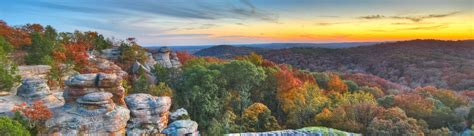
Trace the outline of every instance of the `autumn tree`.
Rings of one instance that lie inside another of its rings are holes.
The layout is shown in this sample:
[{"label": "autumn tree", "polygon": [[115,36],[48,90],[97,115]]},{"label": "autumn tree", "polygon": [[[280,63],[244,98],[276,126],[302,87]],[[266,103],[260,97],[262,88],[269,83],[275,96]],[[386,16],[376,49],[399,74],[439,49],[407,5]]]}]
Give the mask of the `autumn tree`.
[{"label": "autumn tree", "polygon": [[339,75],[335,74],[330,74],[328,84],[327,82],[328,86],[328,90],[331,91],[333,91],[343,93],[348,91],[348,87],[347,86],[344,82],[345,81],[341,80]]},{"label": "autumn tree", "polygon": [[0,36],[4,37],[6,41],[8,41],[13,47],[18,48],[21,46],[27,45],[31,44],[31,39],[28,33],[19,28],[13,28],[7,25],[4,21],[0,20]]},{"label": "autumn tree", "polygon": [[44,102],[39,101],[35,101],[32,105],[28,105],[25,103],[15,105],[11,112],[13,112],[22,116],[19,116],[15,117],[17,121],[18,120],[24,123],[23,125],[28,128],[33,135],[36,135],[39,131],[43,130],[45,126],[44,125],[45,121],[49,119],[53,116],[53,112],[49,110],[47,106],[42,103]]},{"label": "autumn tree", "polygon": [[197,58],[198,57],[194,56],[188,52],[182,51],[177,51],[176,54],[179,59],[180,63],[184,65],[185,64],[187,64],[185,63],[189,61],[189,60]]},{"label": "autumn tree", "polygon": [[243,124],[245,133],[246,132],[257,132],[268,131],[277,130],[281,128],[278,123],[276,119],[276,118],[271,115],[271,112],[264,104],[260,103],[254,103],[245,109],[242,119]]},{"label": "autumn tree", "polygon": [[264,60],[262,56],[257,54],[258,53],[253,52],[248,55],[244,56],[238,56],[234,59],[241,60],[245,60],[250,62],[257,66],[262,66]]},{"label": "autumn tree", "polygon": [[400,108],[410,117],[419,118],[429,117],[433,110],[434,102],[430,100],[425,99],[423,96],[416,94],[403,94],[395,96],[394,101],[394,106],[396,106]]},{"label": "autumn tree", "polygon": [[399,108],[391,108],[384,111],[371,121],[371,122],[368,127],[367,135],[423,135],[423,129],[420,125],[419,127],[417,120],[412,118],[407,117],[407,116],[403,110]]}]

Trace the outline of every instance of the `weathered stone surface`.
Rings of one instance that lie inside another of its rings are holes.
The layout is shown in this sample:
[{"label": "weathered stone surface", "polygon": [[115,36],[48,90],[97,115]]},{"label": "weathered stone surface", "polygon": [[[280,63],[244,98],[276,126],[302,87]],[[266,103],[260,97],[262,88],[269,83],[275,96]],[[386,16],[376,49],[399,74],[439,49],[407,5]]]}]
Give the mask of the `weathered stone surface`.
[{"label": "weathered stone surface", "polygon": [[65,84],[68,86],[73,87],[92,87],[109,88],[118,86],[122,86],[121,85],[122,78],[121,78],[114,74],[109,74],[97,73],[99,74],[94,73],[92,74],[81,74],[73,76],[67,80],[66,80]]},{"label": "weathered stone surface", "polygon": [[[54,116],[46,122],[47,130],[43,135],[69,135],[73,136],[78,135],[124,135],[126,126],[130,116],[130,111],[125,107],[124,96],[124,90],[117,76],[112,74],[81,74],[72,76],[66,83],[67,86],[63,94],[66,104],[59,108],[53,109]],[[116,106],[113,101],[122,102],[124,106]]]},{"label": "weathered stone surface", "polygon": [[158,52],[154,57],[157,62],[162,66],[168,68],[179,68],[181,65],[178,58],[175,53],[172,53],[172,50],[169,48],[165,47],[161,47]]},{"label": "weathered stone surface", "polygon": [[185,116],[189,116],[187,110],[183,109],[185,108],[181,108],[177,110],[176,111],[171,113],[170,115],[170,119],[174,121],[174,120],[178,120],[179,118],[180,117]]},{"label": "weathered stone surface", "polygon": [[45,80],[41,79],[26,79],[22,81],[22,85],[18,88],[17,95],[22,97],[26,99],[36,99],[44,97],[51,94],[50,90]]},{"label": "weathered stone surface", "polygon": [[106,49],[102,50],[101,54],[100,55],[105,58],[113,60],[115,60],[120,58],[120,55],[121,53],[119,48],[109,48],[111,49]]},{"label": "weathered stone surface", "polygon": [[192,135],[198,135],[198,130],[197,132],[198,126],[198,125],[195,121],[189,120],[177,120],[179,121],[175,121],[168,126],[167,128],[162,131],[162,133],[171,136],[175,136]]},{"label": "weathered stone surface", "polygon": [[41,101],[46,105],[49,107],[56,107],[64,104],[64,102],[59,98],[53,95],[48,86],[45,79],[25,79],[22,81],[22,85],[18,88],[17,93],[16,95],[22,98],[22,100],[28,103],[32,103],[36,101]]},{"label": "weathered stone surface", "polygon": [[49,130],[43,135],[62,135],[66,136],[89,135],[93,136],[112,135],[118,135],[116,136],[124,135],[125,133],[126,124],[129,119],[129,110],[125,108],[120,106],[116,106],[112,111],[102,114],[90,115],[75,109],[77,107],[62,107],[54,110],[54,117],[46,122],[46,126]]},{"label": "weathered stone surface", "polygon": [[88,67],[86,67],[84,71],[87,73],[99,73],[114,74],[123,79],[127,77],[127,72],[123,71],[121,68],[111,61],[101,58],[91,58],[90,60],[89,58],[89,63]]},{"label": "weathered stone surface", "polygon": [[131,118],[128,123],[127,128],[127,135],[131,136],[152,135],[156,135],[160,133],[166,126],[168,122],[169,109],[171,105],[171,101],[170,97],[158,97],[147,94],[140,93],[138,94],[134,94],[128,95],[125,99],[127,105],[131,112]]},{"label": "weathered stone surface", "polygon": [[98,92],[108,92],[112,93],[113,96],[112,97],[113,102],[120,105],[125,105],[124,97],[125,93],[125,89],[121,86],[117,86],[119,87],[105,88],[85,88],[77,87],[79,88],[71,87],[66,87],[64,90],[63,96],[65,100],[66,103],[74,103],[76,99],[77,99],[80,97],[89,93]]}]

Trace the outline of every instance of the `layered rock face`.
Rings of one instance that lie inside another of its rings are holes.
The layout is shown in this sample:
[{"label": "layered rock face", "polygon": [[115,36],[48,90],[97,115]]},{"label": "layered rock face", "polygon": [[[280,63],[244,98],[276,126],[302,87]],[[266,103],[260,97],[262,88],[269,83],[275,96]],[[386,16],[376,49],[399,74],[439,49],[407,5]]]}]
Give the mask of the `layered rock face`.
[{"label": "layered rock face", "polygon": [[116,60],[120,58],[120,55],[121,53],[119,48],[109,48],[111,49],[106,49],[102,50],[102,53],[100,55],[105,58],[113,60]]},{"label": "layered rock face", "polygon": [[161,47],[158,52],[154,57],[157,62],[162,66],[168,68],[179,68],[181,65],[177,56],[175,52],[171,52],[173,51],[171,49],[166,47]]},{"label": "layered rock face", "polygon": [[22,85],[19,87],[16,95],[21,97],[24,101],[28,103],[32,103],[36,101],[41,101],[46,105],[49,107],[55,107],[63,105],[63,101],[53,95],[52,94],[46,82],[46,80],[42,79],[34,79],[28,78],[30,79],[25,79],[22,81]]},{"label": "layered rock face", "polygon": [[124,89],[121,84],[122,79],[118,76],[113,74],[81,74],[70,77],[65,83],[67,87],[66,87],[63,95],[66,101],[65,105],[59,108],[53,109],[54,115],[51,119],[46,122],[48,129],[45,135],[65,135],[69,136],[82,135],[124,135],[130,111],[125,107],[124,96]]},{"label": "layered rock face", "polygon": [[114,74],[124,79],[128,75],[127,72],[124,71],[118,66],[114,63],[106,59],[100,58],[91,58],[93,59],[89,59],[90,66],[89,64],[87,68],[86,66],[86,73],[96,73],[101,72],[109,74]]},{"label": "layered rock face", "polygon": [[122,78],[114,74],[106,74],[100,73],[98,74],[82,74],[76,75],[64,82],[67,86],[64,91],[63,96],[67,104],[75,104],[76,99],[89,93],[98,92],[108,92],[113,94],[112,101],[120,105],[125,105],[124,97],[125,93],[125,89],[123,87],[121,82]]},{"label": "layered rock face", "polygon": [[156,135],[159,135],[161,131],[165,128],[168,123],[168,119],[169,111],[171,104],[171,97],[158,97],[147,94],[139,93],[141,94],[134,94],[128,95],[125,99],[127,105],[131,112],[131,118],[128,122],[127,129],[127,135],[130,136]]},{"label": "layered rock face", "polygon": [[174,121],[165,129],[160,133],[162,133],[171,136],[185,136],[183,135],[192,136],[198,136],[199,134],[198,130],[198,126],[197,122],[190,120],[189,117],[188,112],[184,109],[182,108],[170,114],[170,118]]}]

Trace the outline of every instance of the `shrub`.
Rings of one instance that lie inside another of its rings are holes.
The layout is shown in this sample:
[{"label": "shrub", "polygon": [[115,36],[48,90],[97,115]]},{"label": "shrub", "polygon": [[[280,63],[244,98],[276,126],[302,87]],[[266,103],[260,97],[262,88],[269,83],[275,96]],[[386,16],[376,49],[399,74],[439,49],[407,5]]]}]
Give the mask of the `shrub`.
[{"label": "shrub", "polygon": [[0,134],[4,136],[30,136],[30,134],[28,130],[21,124],[19,122],[3,116],[4,117],[0,117]]}]

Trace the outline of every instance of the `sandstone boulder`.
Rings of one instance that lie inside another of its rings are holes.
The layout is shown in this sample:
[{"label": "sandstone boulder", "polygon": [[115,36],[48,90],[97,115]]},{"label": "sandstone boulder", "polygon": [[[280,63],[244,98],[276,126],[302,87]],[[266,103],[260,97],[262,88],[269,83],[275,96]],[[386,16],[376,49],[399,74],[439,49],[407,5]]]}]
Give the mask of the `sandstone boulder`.
[{"label": "sandstone boulder", "polygon": [[[66,88],[63,94],[66,103],[64,106],[53,109],[54,116],[46,122],[47,130],[43,135],[69,135],[73,136],[78,135],[124,135],[130,112],[125,106],[124,97],[124,90],[121,84],[121,80],[118,76],[111,74],[78,74],[80,75],[75,75],[66,81]],[[115,101],[120,104],[116,106]],[[123,106],[120,105],[121,102]]]},{"label": "sandstone boulder", "polygon": [[17,95],[22,97],[26,99],[35,99],[42,98],[51,94],[50,90],[45,80],[43,79],[34,79],[30,78],[22,81],[22,85],[18,88]]},{"label": "sandstone boulder", "polygon": [[178,58],[175,53],[173,53],[171,49],[167,47],[161,47],[158,52],[154,57],[157,62],[157,63],[166,68],[179,68],[181,65]]},{"label": "sandstone boulder", "polygon": [[53,95],[48,86],[45,79],[41,79],[37,78],[38,79],[24,79],[22,82],[21,86],[17,89],[17,93],[16,95],[20,97],[24,101],[31,104],[35,102],[36,101],[42,101],[46,106],[51,107],[55,107],[63,105],[64,103],[61,99]]},{"label": "sandstone boulder", "polygon": [[185,108],[181,108],[177,110],[176,111],[171,113],[170,115],[170,119],[174,121],[175,120],[179,120],[181,118],[189,118],[189,116],[187,110],[183,109]]},{"label": "sandstone boulder", "polygon": [[193,135],[199,135],[197,129],[198,129],[198,125],[195,121],[189,120],[177,120],[179,121],[175,121],[168,126],[167,128],[162,131],[162,133],[171,136],[176,136]]},{"label": "sandstone boulder", "polygon": [[91,87],[105,88],[109,88],[114,87],[122,85],[121,84],[122,79],[117,76],[118,75],[112,74],[104,74],[100,73],[96,74],[95,73],[93,74],[81,74],[74,76],[73,76],[67,80],[66,80],[65,84],[70,87],[88,87],[93,88]]},{"label": "sandstone boulder", "polygon": [[168,123],[168,119],[169,111],[171,105],[171,101],[170,97],[158,97],[147,94],[140,93],[138,94],[134,94],[128,95],[125,99],[126,103],[129,108],[131,112],[131,118],[128,123],[127,128],[127,135],[132,136],[151,135],[155,135],[159,134],[165,128]]}]

